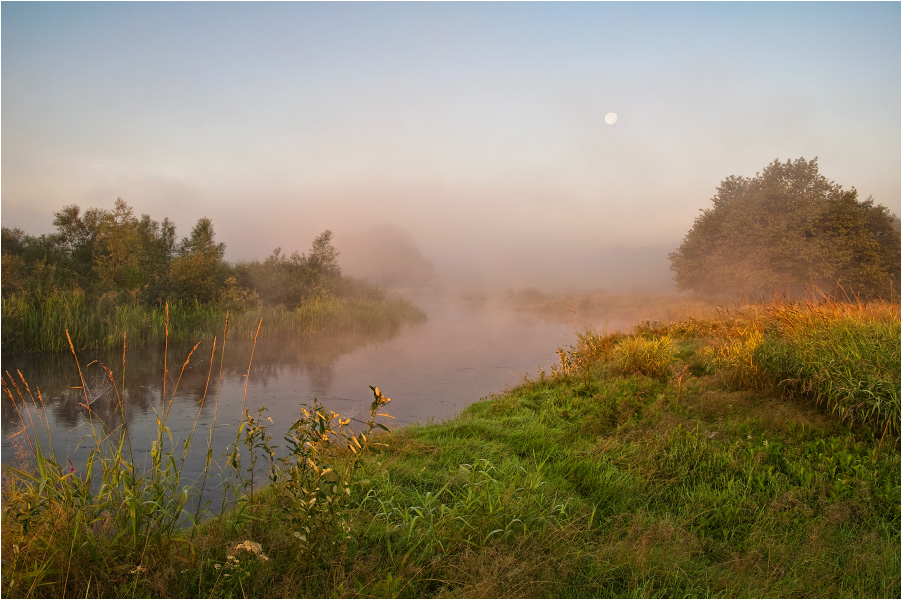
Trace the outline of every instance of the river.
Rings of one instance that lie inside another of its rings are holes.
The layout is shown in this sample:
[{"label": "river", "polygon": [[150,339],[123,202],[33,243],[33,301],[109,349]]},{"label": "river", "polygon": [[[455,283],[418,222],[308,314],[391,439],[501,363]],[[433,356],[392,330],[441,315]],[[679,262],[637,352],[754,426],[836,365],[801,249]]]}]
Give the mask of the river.
[{"label": "river", "polygon": [[[170,346],[167,361],[171,378],[163,391],[163,350],[159,347],[127,348],[122,389],[122,351],[80,353],[79,362],[89,393],[91,412],[80,406],[85,399],[76,362],[71,354],[19,356],[3,359],[4,378],[12,376],[27,395],[16,370],[20,370],[36,398],[39,389],[44,410],[16,405],[5,394],[2,403],[2,462],[16,462],[16,455],[30,454],[26,437],[20,433],[23,421],[37,424],[31,432],[52,439],[58,461],[81,464],[92,444],[92,431],[102,431],[102,423],[120,424],[124,414],[136,459],[146,463],[151,441],[156,439],[157,419],[164,414],[177,448],[197,428],[182,475],[192,479],[202,471],[210,428],[214,421],[213,454],[220,457],[235,440],[244,405],[253,412],[263,405],[273,423],[270,430],[274,443],[280,442],[288,427],[297,419],[300,404],[318,398],[327,408],[347,417],[365,418],[373,395],[368,386],[378,386],[393,401],[384,409],[395,418],[381,420],[390,428],[451,418],[471,403],[521,382],[524,376],[535,376],[540,366],[547,371],[557,362],[556,348],[574,343],[576,332],[586,324],[514,310],[492,303],[431,300],[421,304],[429,315],[426,323],[405,326],[395,337],[317,341],[288,340],[267,331],[265,321],[256,348],[248,342],[227,340],[221,368],[221,340],[211,362],[212,340],[203,340],[192,355],[177,387],[176,383],[191,346]],[[116,390],[103,369],[91,360],[98,360],[110,367],[116,381]],[[623,325],[602,322],[594,325],[607,327]],[[124,399],[119,409],[117,393]]]}]

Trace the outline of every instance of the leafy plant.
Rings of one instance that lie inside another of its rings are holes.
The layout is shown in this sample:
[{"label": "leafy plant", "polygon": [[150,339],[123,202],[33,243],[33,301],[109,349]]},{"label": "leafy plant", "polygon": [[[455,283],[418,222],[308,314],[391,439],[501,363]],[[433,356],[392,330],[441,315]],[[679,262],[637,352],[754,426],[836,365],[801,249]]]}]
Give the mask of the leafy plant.
[{"label": "leafy plant", "polygon": [[[351,419],[343,419],[336,413],[326,409],[315,398],[312,407],[302,406],[300,418],[291,426],[285,439],[287,443],[287,455],[282,461],[282,470],[273,478],[281,510],[289,522],[299,550],[313,557],[319,550],[320,545],[334,545],[340,543],[350,530],[347,520],[347,509],[354,477],[364,453],[373,442],[372,436],[375,429],[387,430],[386,426],[376,422],[376,418],[390,416],[380,411],[392,400],[382,394],[378,387],[371,387],[374,398],[370,405],[369,416],[361,431],[355,432],[350,428]],[[348,459],[342,462],[336,459],[344,453]]]}]

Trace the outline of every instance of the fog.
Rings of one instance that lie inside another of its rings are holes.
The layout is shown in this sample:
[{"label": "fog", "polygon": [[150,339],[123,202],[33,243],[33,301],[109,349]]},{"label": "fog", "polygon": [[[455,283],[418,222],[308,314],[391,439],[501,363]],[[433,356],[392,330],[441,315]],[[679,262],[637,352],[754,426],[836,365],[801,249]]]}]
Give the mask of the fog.
[{"label": "fog", "polygon": [[[52,231],[53,212],[68,204],[109,209],[120,196],[140,214],[172,219],[184,237],[199,217],[209,217],[230,261],[264,258],[275,248],[304,252],[318,232],[331,229],[344,271],[392,287],[433,286],[625,291],[671,289],[667,254],[676,248],[722,179],[730,175],[753,176],[775,159],[818,158],[821,174],[900,213],[900,6],[896,3],[400,3],[2,3],[2,223],[35,234]],[[617,113],[616,124],[605,123],[606,113]]]}]

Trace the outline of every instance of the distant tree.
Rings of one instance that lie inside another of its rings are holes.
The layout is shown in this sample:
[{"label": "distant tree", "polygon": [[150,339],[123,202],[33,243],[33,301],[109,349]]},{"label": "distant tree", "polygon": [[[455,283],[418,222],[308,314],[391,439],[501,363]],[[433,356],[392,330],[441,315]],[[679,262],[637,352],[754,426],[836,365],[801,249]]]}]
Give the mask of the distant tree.
[{"label": "distant tree", "polygon": [[41,298],[45,295],[54,291],[69,288],[76,284],[76,279],[58,235],[42,235],[37,237],[26,234],[19,228],[10,229],[3,227],[2,232],[2,289],[3,298],[15,293],[23,294],[35,298]]},{"label": "distant tree", "polygon": [[170,263],[169,277],[172,298],[184,300],[196,300],[202,303],[214,301],[219,297],[225,285],[225,280],[228,273],[227,265],[223,262],[225,244],[216,242],[212,222],[209,218],[203,217],[197,221],[189,236],[180,242],[175,256]]},{"label": "distant tree", "polygon": [[897,218],[870,198],[859,202],[856,189],[846,190],[819,174],[816,160],[800,159],[783,163],[776,160],[753,178],[731,176],[721,182],[712,201],[713,207],[702,211],[678,249],[669,255],[677,288],[705,293],[737,292],[756,293],[773,290],[799,296],[807,287],[814,286],[832,292],[837,285],[852,293],[888,297],[899,292],[900,268],[900,237]]},{"label": "distant tree", "polygon": [[94,269],[95,245],[100,225],[106,211],[94,208],[87,210],[82,214],[81,209],[76,205],[68,205],[54,214],[54,222],[60,242],[60,246],[66,257],[67,266],[76,277],[77,285],[87,290],[93,288],[96,281]]},{"label": "distant tree", "polygon": [[331,230],[324,230],[313,242],[309,253],[303,257],[303,264],[306,287],[314,294],[327,293],[332,293],[341,277],[341,270],[338,263],[338,251],[332,243],[333,234]]},{"label": "distant tree", "polygon": [[144,301],[158,301],[165,298],[169,285],[169,275],[170,265],[176,253],[176,233],[175,226],[168,218],[164,218],[162,223],[152,220],[146,213],[137,224],[138,237],[143,251],[141,255],[141,269],[145,274]]},{"label": "distant tree", "polygon": [[136,296],[147,282],[147,277],[142,268],[142,260],[143,250],[138,225],[138,220],[134,215],[133,210],[122,198],[118,198],[112,211],[104,211],[97,228],[94,243],[94,266],[98,282],[103,291],[120,292],[130,292]]},{"label": "distant tree", "polygon": [[129,205],[121,198],[117,198],[112,211],[93,208],[82,213],[78,205],[69,205],[55,213],[54,224],[58,230],[54,238],[63,257],[58,266],[74,277],[73,285],[100,295],[108,292],[121,293],[138,300],[151,301],[165,295],[170,262],[175,252],[175,226],[166,218],[161,224],[144,214],[138,219]]},{"label": "distant tree", "polygon": [[341,270],[338,264],[338,251],[332,244],[332,231],[326,230],[316,237],[308,254],[293,253],[288,257],[278,247],[263,262],[255,261],[238,265],[239,279],[242,285],[253,289],[266,304],[277,305],[295,306],[310,298],[320,295],[336,293],[342,280]]}]

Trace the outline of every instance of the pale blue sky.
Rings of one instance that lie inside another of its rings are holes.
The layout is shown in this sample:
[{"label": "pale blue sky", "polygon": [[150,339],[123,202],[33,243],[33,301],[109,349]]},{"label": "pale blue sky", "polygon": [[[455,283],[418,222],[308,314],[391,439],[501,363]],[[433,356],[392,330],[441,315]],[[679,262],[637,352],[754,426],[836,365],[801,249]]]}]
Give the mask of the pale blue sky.
[{"label": "pale blue sky", "polygon": [[[751,176],[775,159],[818,158],[822,174],[900,213],[900,3],[844,3],[30,3],[2,2],[2,223],[36,233],[52,230],[52,213],[67,204],[110,208],[117,196],[158,220],[169,216],[185,236],[198,217],[210,216],[230,259],[264,257],[275,247],[303,251],[320,230],[334,229],[337,241],[376,223],[393,223],[407,230],[434,263],[502,285],[551,284],[584,287],[646,284],[667,274],[666,252],[676,247],[721,180],[731,174]],[[620,115],[612,127],[603,122],[608,111]]]}]

